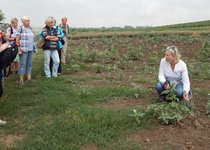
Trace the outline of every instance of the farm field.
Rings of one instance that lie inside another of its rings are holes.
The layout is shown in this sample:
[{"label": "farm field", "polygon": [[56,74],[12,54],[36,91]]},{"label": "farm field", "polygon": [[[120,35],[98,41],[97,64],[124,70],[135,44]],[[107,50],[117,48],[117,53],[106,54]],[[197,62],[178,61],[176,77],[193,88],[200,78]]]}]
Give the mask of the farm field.
[{"label": "farm field", "polygon": [[[153,33],[115,34],[91,36],[85,33],[81,36],[73,35],[69,41],[69,48],[67,54],[67,64],[62,66],[62,75],[48,80],[45,78],[43,68],[43,53],[41,49],[35,56],[33,64],[33,77],[36,81],[32,84],[26,83],[25,87],[20,87],[17,83],[18,79],[18,75],[12,75],[5,79],[5,89],[3,97],[0,100],[0,115],[2,120],[6,120],[7,124],[0,127],[0,149],[17,149],[32,150],[38,149],[49,150],[56,149],[89,150],[110,149],[129,150],[149,150],[174,150],[187,149],[206,150],[210,150],[210,119],[207,113],[210,109],[210,56],[210,50],[209,35],[205,32],[199,32],[193,31],[183,35],[182,32],[173,32],[169,34],[161,33]],[[151,121],[142,118],[140,125],[131,115],[134,109],[139,110],[141,106],[145,109],[148,105],[157,104],[156,100],[158,96],[155,87],[157,80],[160,59],[164,56],[165,48],[170,45],[174,45],[178,47],[182,56],[182,60],[186,62],[190,78],[192,92],[193,90],[194,115],[183,115],[183,120],[173,124],[164,124],[157,117]]]}]

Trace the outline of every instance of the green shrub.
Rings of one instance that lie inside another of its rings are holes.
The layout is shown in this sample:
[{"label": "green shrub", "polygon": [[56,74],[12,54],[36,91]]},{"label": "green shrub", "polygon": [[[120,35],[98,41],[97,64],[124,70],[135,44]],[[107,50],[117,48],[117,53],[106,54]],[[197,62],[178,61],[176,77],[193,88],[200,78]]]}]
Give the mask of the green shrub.
[{"label": "green shrub", "polygon": [[200,56],[203,61],[207,61],[208,60],[209,62],[210,58],[210,42],[208,41],[204,41],[202,45],[202,48],[200,52]]},{"label": "green shrub", "polygon": [[80,66],[76,64],[75,64],[71,66],[71,71],[76,72],[78,72],[80,70]]},{"label": "green shrub", "polygon": [[166,100],[172,102],[164,102],[148,105],[146,109],[142,109],[142,105],[139,109],[140,110],[134,110],[132,115],[130,116],[134,117],[138,124],[140,124],[141,123],[143,118],[147,118],[148,122],[156,118],[160,120],[164,124],[175,124],[179,121],[183,120],[184,119],[183,115],[186,114],[188,114],[193,115],[192,111],[188,108],[180,103],[180,102],[174,93],[175,88],[172,84],[169,88],[162,93],[166,95]]},{"label": "green shrub", "polygon": [[138,48],[131,48],[133,47],[129,44],[127,47],[125,57],[129,60],[135,60],[133,61],[138,60],[144,55],[141,51],[141,48],[140,47]]}]

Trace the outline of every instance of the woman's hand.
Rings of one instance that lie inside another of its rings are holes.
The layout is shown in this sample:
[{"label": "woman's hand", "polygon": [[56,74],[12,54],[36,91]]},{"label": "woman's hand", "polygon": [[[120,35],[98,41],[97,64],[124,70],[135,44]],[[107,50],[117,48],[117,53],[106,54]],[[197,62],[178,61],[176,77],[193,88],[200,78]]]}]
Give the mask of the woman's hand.
[{"label": "woman's hand", "polygon": [[56,37],[52,40],[54,41],[58,41],[59,39],[60,38]]},{"label": "woman's hand", "polygon": [[189,97],[187,93],[184,93],[183,96],[184,100],[188,101],[189,102],[190,101]]},{"label": "woman's hand", "polygon": [[20,47],[18,47],[18,55],[22,55],[22,50],[21,52]]},{"label": "woman's hand", "polygon": [[165,91],[169,86],[169,85],[167,81],[163,84]]}]

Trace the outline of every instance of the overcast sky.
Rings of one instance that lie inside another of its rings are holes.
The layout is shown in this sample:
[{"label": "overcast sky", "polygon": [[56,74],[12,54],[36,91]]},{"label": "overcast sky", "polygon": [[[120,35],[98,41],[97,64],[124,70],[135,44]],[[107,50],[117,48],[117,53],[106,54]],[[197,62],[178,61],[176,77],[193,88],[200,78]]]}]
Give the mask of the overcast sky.
[{"label": "overcast sky", "polygon": [[[68,17],[68,24],[72,27],[113,27],[111,26],[119,27],[123,27],[126,25],[130,25],[134,27],[139,26],[156,26],[190,22],[206,20],[210,20],[210,0],[0,0],[1,4],[1,9],[7,19],[4,22],[10,23],[10,19],[14,17],[18,18],[20,20],[21,17],[25,15],[29,17],[31,21],[31,26],[45,26],[44,22],[47,17],[50,16],[56,17],[57,23],[60,23],[60,18],[64,16]],[[21,24],[19,20],[19,25]]]}]

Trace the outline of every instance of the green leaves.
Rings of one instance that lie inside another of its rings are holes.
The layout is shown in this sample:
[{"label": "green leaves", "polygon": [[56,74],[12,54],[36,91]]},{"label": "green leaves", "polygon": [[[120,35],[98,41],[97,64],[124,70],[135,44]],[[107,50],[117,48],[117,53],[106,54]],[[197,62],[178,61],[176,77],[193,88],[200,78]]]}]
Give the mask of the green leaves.
[{"label": "green leaves", "polygon": [[180,121],[184,119],[183,115],[188,114],[193,115],[193,114],[190,109],[189,109],[183,105],[178,102],[176,102],[172,101],[171,103],[161,102],[163,103],[152,104],[147,106],[146,110],[141,109],[144,108],[141,106],[139,110],[134,110],[134,114],[133,114],[130,116],[134,117],[138,124],[140,124],[142,122],[143,118],[147,118],[147,120],[148,122],[156,118],[160,120],[163,124],[175,124]]},{"label": "green leaves", "polygon": [[140,108],[138,111],[134,110],[134,114],[130,116],[133,116],[139,125],[142,122],[143,118],[147,118],[148,123],[151,119],[153,119],[157,118],[159,120],[164,124],[175,124],[180,121],[184,119],[183,115],[188,114],[193,115],[192,111],[187,107],[185,105],[184,106],[182,101],[186,101],[184,100],[180,101],[176,96],[174,93],[175,89],[175,85],[174,84],[170,86],[169,87],[169,88],[161,93],[163,95],[165,95],[166,99],[166,100],[170,101],[169,103],[165,102],[148,105],[146,109],[144,110],[142,106]]}]

